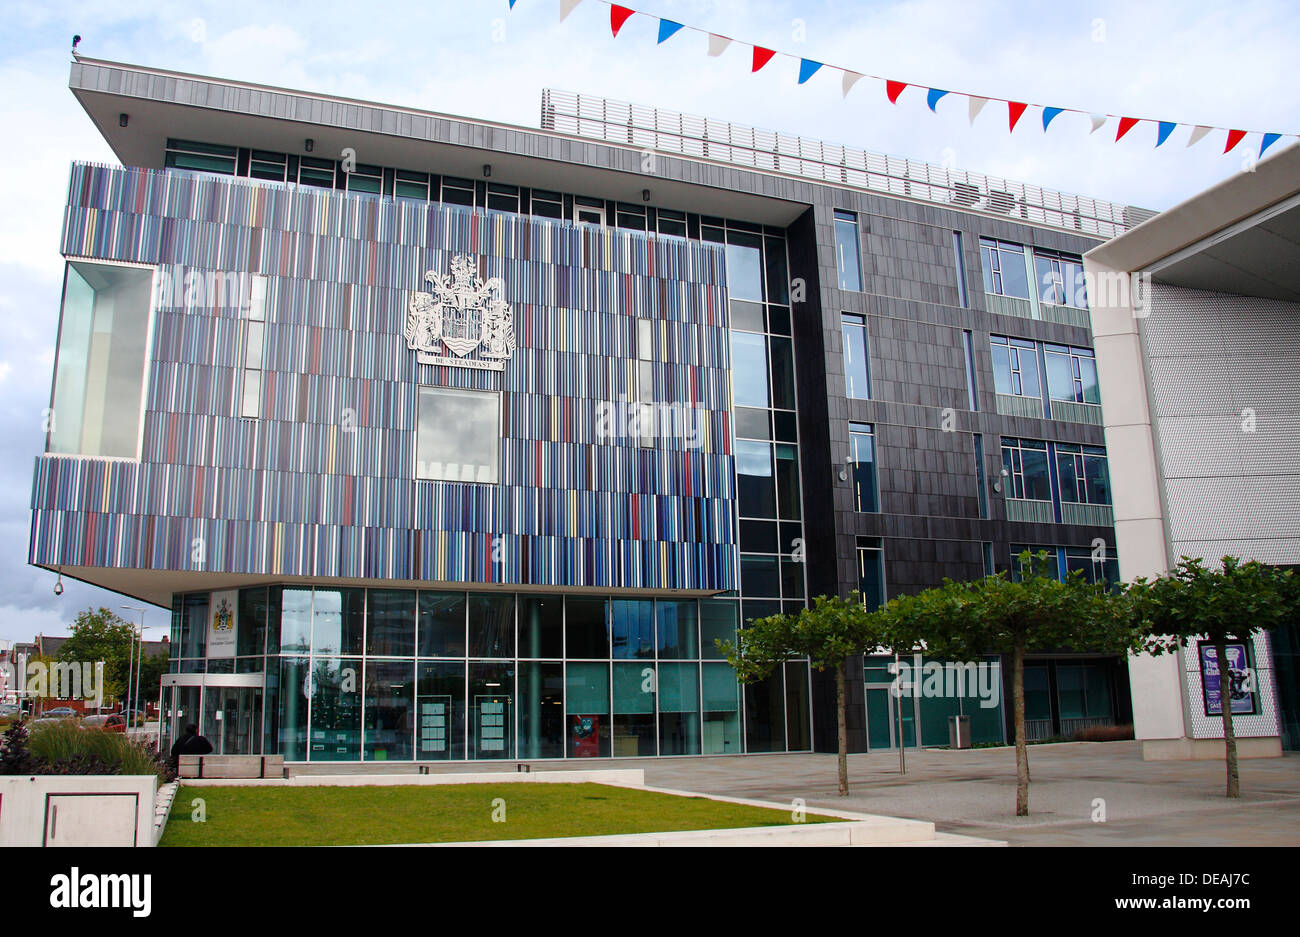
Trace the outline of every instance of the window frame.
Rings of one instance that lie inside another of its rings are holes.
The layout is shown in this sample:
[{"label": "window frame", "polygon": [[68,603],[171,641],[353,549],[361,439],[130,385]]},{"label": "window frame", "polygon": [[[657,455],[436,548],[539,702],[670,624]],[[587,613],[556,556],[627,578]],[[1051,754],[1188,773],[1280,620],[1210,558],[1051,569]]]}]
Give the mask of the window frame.
[{"label": "window frame", "polygon": [[[1051,475],[1052,468],[1049,447],[1045,441],[1010,437],[1002,437],[1001,442],[1003,467],[1008,471],[1007,480],[1009,490],[1005,493],[1006,498],[1052,504],[1053,498]],[[1044,458],[1044,469],[1046,474],[1047,498],[1029,497],[1023,455],[1026,450],[1037,453],[1041,452]]]},{"label": "window frame", "polygon": [[45,445],[42,456],[49,457],[141,463],[143,456],[143,440],[154,356],[153,352],[158,313],[161,267],[153,264],[103,259],[81,255],[69,255],[64,257],[65,267],[61,288],[59,325],[56,341],[49,401],[50,413],[54,413],[57,388],[59,359],[63,349],[64,311],[67,295],[68,274],[72,263],[83,263],[151,271],[150,299],[145,331],[139,414],[134,456],[117,456],[51,452],[50,445],[54,430],[53,425],[45,432]]},{"label": "window frame", "polygon": [[[415,444],[412,448],[412,479],[417,482],[456,484],[503,485],[502,472],[503,462],[501,454],[501,446],[503,441],[504,395],[502,391],[452,387],[428,384],[416,384],[415,418]],[[420,446],[419,442],[420,422],[420,398],[427,391],[447,393],[454,395],[491,395],[495,397],[496,409],[496,446],[494,452],[494,479],[490,481],[438,478],[433,478],[420,474]]]},{"label": "window frame", "polygon": [[[844,363],[845,395],[847,399],[873,400],[871,390],[870,341],[866,315],[841,311],[841,356]],[[849,350],[848,332],[850,327],[860,329],[862,352],[862,366],[866,386],[864,395],[859,395],[852,392],[848,367],[849,357]]]}]

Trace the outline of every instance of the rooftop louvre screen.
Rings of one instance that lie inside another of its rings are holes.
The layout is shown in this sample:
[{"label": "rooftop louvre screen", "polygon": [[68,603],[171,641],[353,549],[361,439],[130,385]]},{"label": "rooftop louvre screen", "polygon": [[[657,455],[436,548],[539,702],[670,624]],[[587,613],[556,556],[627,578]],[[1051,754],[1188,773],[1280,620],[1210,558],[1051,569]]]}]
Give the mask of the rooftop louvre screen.
[{"label": "rooftop louvre screen", "polygon": [[543,91],[540,126],[545,130],[797,176],[842,185],[978,211],[1107,238],[1120,234],[1155,214],[1150,211],[927,163],[671,111],[610,100],[601,97],[547,89]]}]

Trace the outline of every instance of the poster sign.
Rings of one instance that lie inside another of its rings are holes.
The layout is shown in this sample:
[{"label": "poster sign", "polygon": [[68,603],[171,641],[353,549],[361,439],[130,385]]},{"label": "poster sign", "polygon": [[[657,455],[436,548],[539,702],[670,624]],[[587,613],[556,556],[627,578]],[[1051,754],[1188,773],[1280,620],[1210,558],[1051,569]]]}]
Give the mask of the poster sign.
[{"label": "poster sign", "polygon": [[571,752],[571,757],[598,757],[600,753],[600,715],[579,715],[575,714],[570,716]]},{"label": "poster sign", "polygon": [[238,590],[228,590],[211,593],[209,607],[209,623],[206,655],[209,659],[218,658],[234,658],[236,651],[237,619],[238,613]]},{"label": "poster sign", "polygon": [[[1228,685],[1232,714],[1252,714],[1256,712],[1256,694],[1253,682],[1254,674],[1249,665],[1246,645],[1242,643],[1230,643],[1225,646],[1228,662]],[[1204,709],[1206,716],[1222,715],[1222,682],[1216,647],[1210,642],[1202,641],[1197,643],[1201,669]]]}]

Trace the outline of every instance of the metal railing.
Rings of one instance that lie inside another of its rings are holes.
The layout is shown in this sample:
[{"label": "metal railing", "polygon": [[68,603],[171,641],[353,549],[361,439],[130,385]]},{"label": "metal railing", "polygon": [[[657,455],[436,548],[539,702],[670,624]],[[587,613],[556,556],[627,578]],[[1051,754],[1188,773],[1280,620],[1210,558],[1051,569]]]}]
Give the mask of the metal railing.
[{"label": "metal railing", "polygon": [[551,89],[542,90],[541,129],[649,150],[682,155],[935,203],[1106,238],[1115,236],[1156,214],[1151,211],[932,164],[666,110]]}]

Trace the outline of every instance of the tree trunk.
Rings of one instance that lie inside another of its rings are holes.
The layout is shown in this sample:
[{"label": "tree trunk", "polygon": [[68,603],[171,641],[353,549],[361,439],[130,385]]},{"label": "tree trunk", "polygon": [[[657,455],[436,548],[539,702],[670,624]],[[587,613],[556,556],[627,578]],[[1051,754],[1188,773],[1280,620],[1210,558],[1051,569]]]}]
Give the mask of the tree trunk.
[{"label": "tree trunk", "polygon": [[1029,815],[1028,802],[1029,771],[1025,729],[1024,668],[1025,649],[1023,641],[1017,641],[1013,650],[1013,683],[1012,687],[1014,720],[1014,731],[1017,767],[1016,816],[1025,816]]},{"label": "tree trunk", "polygon": [[1226,780],[1226,797],[1231,798],[1240,798],[1240,793],[1237,748],[1233,724],[1231,698],[1231,678],[1226,651],[1226,641],[1222,638],[1215,642],[1219,676],[1219,689],[1225,748]]},{"label": "tree trunk", "polygon": [[836,688],[837,710],[838,792],[840,796],[847,796],[849,792],[848,785],[847,756],[847,721],[845,661],[841,661],[836,670]]}]

